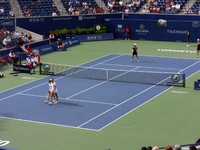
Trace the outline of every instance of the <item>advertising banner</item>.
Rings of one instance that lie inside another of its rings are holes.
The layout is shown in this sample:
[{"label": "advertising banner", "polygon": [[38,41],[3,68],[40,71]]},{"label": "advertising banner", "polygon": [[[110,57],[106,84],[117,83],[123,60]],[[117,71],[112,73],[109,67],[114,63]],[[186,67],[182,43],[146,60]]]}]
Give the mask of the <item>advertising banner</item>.
[{"label": "advertising banner", "polygon": [[138,20],[132,19],[127,20],[117,19],[111,19],[108,21],[109,27],[109,31],[114,33],[114,37],[117,38],[125,38],[125,26],[129,26],[131,34],[131,39],[141,40],[145,40],[172,41],[186,41],[186,32],[189,31],[191,35],[191,42],[196,42],[197,39],[200,38],[200,30],[199,32],[200,26],[200,22],[198,21],[181,21],[158,19],[160,20],[144,20],[136,19]]},{"label": "advertising banner", "polygon": [[76,36],[80,42],[95,41],[107,40],[111,40],[114,39],[113,33],[106,33],[102,34],[92,34],[78,35]]}]

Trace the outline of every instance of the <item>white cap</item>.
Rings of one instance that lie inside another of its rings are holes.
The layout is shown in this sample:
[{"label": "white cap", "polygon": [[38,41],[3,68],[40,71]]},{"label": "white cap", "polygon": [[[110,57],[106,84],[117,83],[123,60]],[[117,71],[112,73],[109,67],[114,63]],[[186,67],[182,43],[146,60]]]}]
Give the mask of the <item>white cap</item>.
[{"label": "white cap", "polygon": [[136,46],[137,44],[136,43],[132,44]]},{"label": "white cap", "polygon": [[200,41],[200,39],[197,39],[197,41]]}]

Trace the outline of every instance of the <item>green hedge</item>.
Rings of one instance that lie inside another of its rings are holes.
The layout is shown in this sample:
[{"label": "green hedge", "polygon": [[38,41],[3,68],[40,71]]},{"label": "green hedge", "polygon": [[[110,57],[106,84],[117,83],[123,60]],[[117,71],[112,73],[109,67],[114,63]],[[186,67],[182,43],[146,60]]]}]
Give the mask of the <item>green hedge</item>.
[{"label": "green hedge", "polygon": [[77,27],[74,29],[66,29],[68,28],[60,29],[53,30],[49,31],[51,32],[56,36],[58,37],[61,36],[68,34],[94,34],[95,32],[95,28],[81,28]]}]

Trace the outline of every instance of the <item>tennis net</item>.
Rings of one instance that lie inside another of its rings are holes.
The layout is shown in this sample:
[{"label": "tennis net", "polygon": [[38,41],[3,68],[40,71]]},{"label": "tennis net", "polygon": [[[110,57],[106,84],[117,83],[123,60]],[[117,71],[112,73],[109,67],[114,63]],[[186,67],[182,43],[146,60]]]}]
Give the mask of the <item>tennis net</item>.
[{"label": "tennis net", "polygon": [[176,86],[185,87],[185,74],[183,73],[162,72],[147,71],[127,70],[106,69],[97,68],[81,66],[74,66],[58,64],[44,63],[43,62],[40,66],[40,74],[43,75],[47,75],[64,76],[77,78],[90,79],[99,80],[112,81],[121,82],[147,84],[157,85]]}]

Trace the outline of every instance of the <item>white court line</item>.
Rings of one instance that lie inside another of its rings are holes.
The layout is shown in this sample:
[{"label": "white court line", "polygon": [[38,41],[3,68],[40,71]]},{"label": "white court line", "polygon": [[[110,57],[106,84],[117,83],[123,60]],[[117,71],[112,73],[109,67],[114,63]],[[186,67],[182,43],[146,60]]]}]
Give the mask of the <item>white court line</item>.
[{"label": "white court line", "polygon": [[142,94],[147,91],[156,86],[157,85],[154,85],[148,88],[133,96],[122,102],[115,106],[110,109],[109,109],[102,113],[91,119],[84,123],[79,126],[80,127],[81,127],[90,122],[101,116],[110,111],[116,108],[117,107],[118,107],[123,104],[136,97]]},{"label": "white court line", "polygon": [[[34,82],[47,78],[48,78],[48,76],[46,77],[40,78],[36,80],[26,83],[20,85],[9,89],[4,91],[1,91],[0,94],[8,91],[11,90],[21,87]],[[104,56],[103,56],[99,58],[95,59],[91,61],[89,61],[79,65],[79,66],[89,63],[93,61],[96,61],[104,58],[111,55],[123,55],[121,54],[109,54]],[[72,65],[71,64],[71,66],[72,66]]]},{"label": "white court line", "polygon": [[[85,92],[90,90],[96,87],[106,83],[110,81],[109,80],[111,80],[115,78],[123,75],[127,73],[129,71],[125,72],[108,80],[104,81],[97,84],[91,87],[77,93],[66,98],[66,99],[70,99],[70,98]],[[134,70],[140,67],[137,67],[131,70],[130,71]]]},{"label": "white court line", "polygon": [[[149,69],[147,68],[152,69],[164,69],[173,70],[177,70],[178,71],[182,69],[171,68],[167,68],[155,67],[147,67],[143,66],[131,65],[127,65],[115,64],[103,63],[103,65],[114,66],[127,67],[138,67],[145,68]],[[153,71],[152,70],[152,72],[153,72]]]},{"label": "white court line", "polygon": [[98,130],[91,129],[87,128],[89,129],[83,128],[78,128],[75,126],[64,125],[51,123],[43,122],[36,121],[23,119],[17,118],[6,117],[0,116],[0,118],[12,120],[21,121],[32,123],[42,124],[45,125],[55,126],[62,127],[67,127],[77,129],[88,130],[92,131],[96,131]]},{"label": "white court line", "polygon": [[[113,123],[120,119],[128,114],[132,112],[136,109],[142,106],[150,101],[164,93],[172,88],[174,88],[172,87],[174,86],[170,87],[157,95],[153,97],[144,103],[135,108],[128,112],[116,119],[111,122],[105,126],[98,130],[99,131],[100,131],[108,126]],[[194,75],[195,74],[200,72],[199,70],[198,72],[196,72],[192,74],[185,79],[187,79]],[[184,68],[183,72],[185,70]]]},{"label": "white court line", "polygon": [[[161,56],[149,55],[141,55],[139,56],[150,57],[154,57],[165,58],[178,59],[192,60],[200,60],[200,59],[195,57],[193,58],[184,58],[180,57],[168,56],[170,57],[165,56]],[[111,53],[114,54],[120,54],[126,56],[130,56],[133,54],[129,54],[117,53]]]},{"label": "white court line", "polygon": [[[89,123],[101,116],[107,113],[123,104],[136,97],[151,89],[157,85],[154,85],[146,89],[135,95],[131,97],[119,104],[110,109],[109,109],[106,111],[100,114],[84,123],[79,126],[80,127],[81,127],[87,124],[88,123]],[[181,71],[181,72],[199,63],[200,63],[200,61],[196,62],[193,64],[187,67],[182,70]],[[141,105],[136,108],[139,108],[141,106],[143,105]],[[119,119],[120,117],[115,120],[113,122]],[[128,113],[127,111],[126,115]]]},{"label": "white court line", "polygon": [[[83,100],[77,99],[68,99],[59,97],[60,100],[71,101],[81,102],[86,103],[91,103],[105,105],[110,105],[114,106],[118,104],[110,103],[109,103],[94,101]],[[44,96],[40,95],[29,94],[19,93],[19,95],[29,96],[33,97],[37,97],[44,98]]]},{"label": "white court line", "polygon": [[[38,123],[52,125],[62,126],[64,125],[59,125],[55,124],[39,122],[27,120],[23,120],[29,122]],[[80,126],[77,128],[82,129],[87,129],[87,128],[81,128]],[[10,119],[7,117],[1,117],[0,115],[0,118],[7,118]],[[122,117],[119,117],[119,118],[113,121],[114,122]],[[15,120],[19,120],[17,119],[11,118],[11,119]],[[158,56],[150,56],[153,57],[160,57]],[[166,58],[173,58],[171,57],[163,57]],[[66,127],[72,127],[70,126],[63,126]],[[31,82],[24,84],[25,85],[30,83]],[[113,54],[110,54],[106,56],[112,55]],[[178,58],[181,59],[186,59],[184,58]],[[192,75],[195,74],[196,74],[196,72],[192,74]],[[88,131],[89,130],[92,130],[90,129],[88,127]],[[11,88],[13,89],[17,88],[16,86],[15,88]],[[17,93],[15,94],[13,95],[15,95],[19,94]],[[124,54],[120,54],[121,56]],[[105,127],[106,127],[105,125],[102,129]],[[191,75],[189,77],[187,77],[188,79]],[[140,104],[139,108],[141,106]],[[73,125],[72,128],[74,128]],[[175,58],[177,57],[172,57]],[[34,82],[36,81],[31,81]],[[96,131],[98,130],[93,130]],[[105,55],[104,57],[106,57]],[[99,59],[101,59],[100,57]],[[193,58],[192,60],[194,60]],[[101,64],[100,62],[99,64]],[[98,65],[97,63],[96,65]],[[46,76],[45,78],[47,78]],[[41,80],[40,78],[39,80]],[[21,86],[23,86],[22,84]],[[0,93],[2,93],[1,91]],[[127,113],[129,113],[128,111]]]},{"label": "white court line", "polygon": [[[29,88],[18,93],[13,94],[9,96],[5,97],[1,99],[0,100],[1,101],[5,100],[11,97],[15,96],[19,94],[33,89],[43,85],[47,83],[45,82],[36,86],[34,86],[31,88]],[[114,57],[100,63],[96,64],[92,66],[91,67],[95,66],[108,61],[115,59],[122,56],[123,55],[119,55],[115,57]],[[63,76],[55,79],[56,80],[63,78],[65,77]],[[106,57],[105,55],[104,57]]]}]

